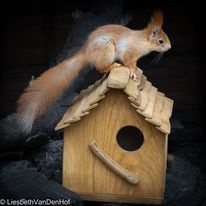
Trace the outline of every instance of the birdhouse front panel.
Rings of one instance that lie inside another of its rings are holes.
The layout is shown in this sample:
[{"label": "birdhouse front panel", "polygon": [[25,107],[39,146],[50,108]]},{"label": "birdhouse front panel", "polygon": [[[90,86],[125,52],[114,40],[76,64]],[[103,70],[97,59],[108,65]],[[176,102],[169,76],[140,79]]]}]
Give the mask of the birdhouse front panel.
[{"label": "birdhouse front panel", "polygon": [[109,75],[102,78],[85,90],[81,91],[80,95],[75,98],[72,104],[56,127],[56,130],[64,128],[63,180],[63,185],[67,188],[81,195],[83,199],[88,200],[114,202],[160,204],[163,199],[165,179],[168,135],[172,129],[169,120],[172,114],[173,100],[167,97],[154,86],[147,79],[143,74],[142,70],[138,68],[138,75],[134,81],[130,76],[130,69],[115,63],[113,68]]},{"label": "birdhouse front panel", "polygon": [[[140,114],[136,110],[130,103],[127,96],[120,90],[112,89],[107,92],[106,97],[100,101],[98,106],[90,111],[90,114],[82,117],[81,121],[78,121],[65,128],[64,133],[63,178],[63,185],[67,188],[77,193],[87,200],[132,203],[149,203],[160,204],[163,198],[165,177],[167,146],[167,134],[156,129],[155,125],[150,123]],[[113,171],[90,150],[89,146],[94,139],[100,148],[115,162],[125,169],[138,177],[139,181],[137,184],[131,184]]]}]

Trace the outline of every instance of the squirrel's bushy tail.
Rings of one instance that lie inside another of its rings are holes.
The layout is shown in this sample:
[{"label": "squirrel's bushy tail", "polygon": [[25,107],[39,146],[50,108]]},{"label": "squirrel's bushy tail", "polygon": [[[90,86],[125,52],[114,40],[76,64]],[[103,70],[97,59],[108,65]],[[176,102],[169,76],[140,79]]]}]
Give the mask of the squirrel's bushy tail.
[{"label": "squirrel's bushy tail", "polygon": [[18,106],[17,111],[19,114],[19,121],[21,125],[24,132],[28,134],[31,130],[35,119],[41,115],[53,101],[55,101],[59,94],[64,91],[78,75],[80,71],[86,64],[86,60],[83,54],[79,52],[71,58],[48,70],[35,80],[32,81],[30,85],[26,88],[24,92],[20,97],[18,101]]}]

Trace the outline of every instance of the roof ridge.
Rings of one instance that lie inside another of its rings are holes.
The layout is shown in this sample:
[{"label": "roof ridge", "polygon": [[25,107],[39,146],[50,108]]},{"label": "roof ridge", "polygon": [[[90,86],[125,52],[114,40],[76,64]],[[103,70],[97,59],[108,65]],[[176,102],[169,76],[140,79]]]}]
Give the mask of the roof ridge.
[{"label": "roof ridge", "polygon": [[98,106],[98,102],[105,98],[106,94],[109,89],[121,89],[128,97],[130,103],[136,110],[139,114],[145,117],[145,120],[154,125],[159,130],[164,133],[169,134],[171,129],[169,120],[172,113],[173,104],[173,100],[167,97],[165,97],[164,93],[158,91],[158,89],[152,85],[143,74],[143,72],[139,67],[138,70],[137,79],[133,80],[130,76],[130,69],[124,66],[120,66],[112,69],[108,76],[104,75],[101,79],[97,81],[86,89],[82,90],[78,96],[73,100],[72,104],[66,112],[63,117],[61,121],[56,126],[55,130],[58,130],[68,126],[73,122],[81,120],[81,116],[82,117],[90,113],[90,110]]}]

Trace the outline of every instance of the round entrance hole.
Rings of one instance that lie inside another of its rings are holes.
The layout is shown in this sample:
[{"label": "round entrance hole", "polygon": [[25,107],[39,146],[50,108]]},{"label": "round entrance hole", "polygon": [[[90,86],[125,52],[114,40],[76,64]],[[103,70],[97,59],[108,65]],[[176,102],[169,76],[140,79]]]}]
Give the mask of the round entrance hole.
[{"label": "round entrance hole", "polygon": [[117,134],[117,142],[121,148],[127,151],[135,151],[141,147],[143,143],[144,139],[143,133],[136,127],[134,126],[125,126],[120,129]]}]

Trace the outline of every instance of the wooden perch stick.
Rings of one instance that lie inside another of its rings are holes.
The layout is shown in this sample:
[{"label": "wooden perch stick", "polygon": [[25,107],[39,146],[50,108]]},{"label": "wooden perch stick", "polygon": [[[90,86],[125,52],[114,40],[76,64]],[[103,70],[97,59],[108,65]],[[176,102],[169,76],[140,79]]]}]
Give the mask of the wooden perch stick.
[{"label": "wooden perch stick", "polygon": [[128,183],[133,184],[137,184],[139,182],[139,178],[134,174],[121,166],[116,162],[113,160],[106,154],[104,152],[98,145],[94,139],[89,145],[89,147],[98,158],[108,167],[114,172],[118,175],[120,176],[128,182]]}]

